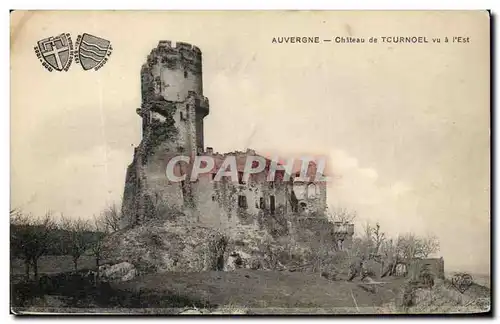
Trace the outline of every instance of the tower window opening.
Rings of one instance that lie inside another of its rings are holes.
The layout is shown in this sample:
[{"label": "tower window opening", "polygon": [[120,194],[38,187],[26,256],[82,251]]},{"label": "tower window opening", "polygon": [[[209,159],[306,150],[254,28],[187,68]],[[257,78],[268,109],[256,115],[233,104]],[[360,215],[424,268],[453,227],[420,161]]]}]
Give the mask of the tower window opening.
[{"label": "tower window opening", "polygon": [[243,180],[243,172],[238,172],[238,183],[240,184],[244,184],[245,182]]},{"label": "tower window opening", "polygon": [[343,251],[344,249],[344,240],[340,239],[337,242],[337,247],[338,251]]},{"label": "tower window opening", "polygon": [[188,76],[188,72],[186,69],[184,72],[184,78],[187,78]]},{"label": "tower window opening", "polygon": [[308,185],[307,190],[307,198],[316,198],[318,193],[316,185],[313,183],[312,183]]},{"label": "tower window opening", "polygon": [[259,200],[260,205],[260,209],[264,209],[266,208],[265,204],[265,200],[264,197],[260,197],[260,202]]},{"label": "tower window opening", "polygon": [[271,214],[274,214],[275,212],[275,197],[276,196],[272,195],[270,197],[270,210]]},{"label": "tower window opening", "polygon": [[248,207],[247,202],[246,196],[242,195],[239,195],[238,198],[238,207],[246,209]]},{"label": "tower window opening", "polygon": [[183,112],[180,112],[180,119],[184,121],[186,120],[186,118]]}]

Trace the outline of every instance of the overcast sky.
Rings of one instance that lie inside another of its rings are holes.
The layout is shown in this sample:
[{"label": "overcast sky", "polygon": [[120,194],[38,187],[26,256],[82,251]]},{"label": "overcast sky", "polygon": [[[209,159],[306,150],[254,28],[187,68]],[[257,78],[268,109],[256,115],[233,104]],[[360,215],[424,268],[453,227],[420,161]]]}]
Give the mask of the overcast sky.
[{"label": "overcast sky", "polygon": [[[210,113],[205,119],[205,145],[221,152],[253,148],[261,152],[278,152],[284,155],[318,154],[329,156],[328,167],[336,174],[328,189],[328,203],[357,211],[358,230],[365,221],[379,222],[389,234],[411,231],[421,234],[434,233],[439,237],[446,268],[488,272],[490,251],[489,156],[489,23],[486,13],[347,12],[221,13],[153,13],[41,12],[31,15],[14,12],[11,56],[12,82],[11,115],[12,205],[37,214],[50,210],[73,217],[89,217],[100,212],[107,204],[121,202],[126,169],[141,138],[140,119],[135,111],[140,105],[140,69],[147,55],[160,39],[190,42],[203,51],[204,95],[210,99]],[[108,63],[98,71],[85,71],[74,62],[69,72],[48,72],[42,67],[33,50],[38,40],[64,32],[71,33],[74,43],[78,34],[88,33],[109,39],[114,49]],[[301,36],[318,36],[322,39],[349,35],[355,37],[408,36],[447,37],[470,36],[470,43],[378,44],[272,44],[272,37]]]}]

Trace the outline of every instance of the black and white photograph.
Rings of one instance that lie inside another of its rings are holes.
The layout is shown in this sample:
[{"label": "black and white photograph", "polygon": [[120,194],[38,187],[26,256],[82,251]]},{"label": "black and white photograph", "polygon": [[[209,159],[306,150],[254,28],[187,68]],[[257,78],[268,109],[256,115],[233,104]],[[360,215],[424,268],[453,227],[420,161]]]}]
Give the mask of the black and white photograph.
[{"label": "black and white photograph", "polygon": [[383,315],[452,314],[485,315],[492,311],[491,260],[490,52],[491,14],[487,10],[439,11],[308,11],[304,10],[248,11],[40,11],[16,10],[10,13],[10,312],[15,315],[58,314],[201,315]]}]

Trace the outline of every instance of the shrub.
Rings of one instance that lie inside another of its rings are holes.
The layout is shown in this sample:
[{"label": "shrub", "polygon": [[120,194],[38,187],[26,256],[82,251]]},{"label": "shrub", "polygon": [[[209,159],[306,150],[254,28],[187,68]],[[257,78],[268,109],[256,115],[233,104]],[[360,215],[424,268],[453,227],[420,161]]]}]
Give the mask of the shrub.
[{"label": "shrub", "polygon": [[400,289],[396,299],[396,307],[401,311],[407,312],[410,307],[415,305],[416,292],[415,291],[416,289],[412,282],[408,281],[407,281]]}]

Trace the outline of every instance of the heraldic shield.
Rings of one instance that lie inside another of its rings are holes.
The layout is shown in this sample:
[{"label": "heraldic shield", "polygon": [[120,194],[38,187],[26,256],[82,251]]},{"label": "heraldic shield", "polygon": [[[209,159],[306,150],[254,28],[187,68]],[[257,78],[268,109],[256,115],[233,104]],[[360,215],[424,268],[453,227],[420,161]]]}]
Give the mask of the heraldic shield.
[{"label": "heraldic shield", "polygon": [[105,58],[110,45],[110,41],[85,33],[82,36],[81,42],[78,51],[79,58],[82,66],[84,70],[89,70],[95,67],[101,63]]},{"label": "heraldic shield", "polygon": [[71,52],[70,51],[69,40],[66,34],[60,34],[62,35],[47,38],[40,40],[37,44],[41,54],[46,63],[47,63],[55,69],[61,71],[67,67],[72,62],[69,60]]}]

